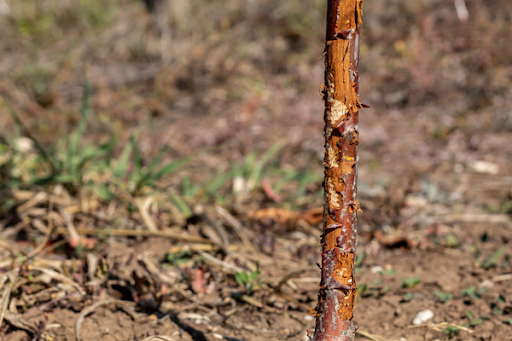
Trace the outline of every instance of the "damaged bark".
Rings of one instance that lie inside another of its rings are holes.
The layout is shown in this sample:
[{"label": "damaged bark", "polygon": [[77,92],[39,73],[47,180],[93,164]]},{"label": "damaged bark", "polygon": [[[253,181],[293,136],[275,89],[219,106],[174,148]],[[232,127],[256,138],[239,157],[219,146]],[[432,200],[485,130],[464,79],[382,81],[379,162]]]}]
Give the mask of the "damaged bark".
[{"label": "damaged bark", "polygon": [[317,341],[353,341],[355,336],[355,330],[352,321],[354,307],[356,303],[357,287],[354,275],[355,248],[357,240],[356,227],[356,212],[360,210],[357,199],[358,129],[358,111],[364,106],[360,103],[358,87],[360,31],[362,12],[362,0],[328,0],[325,57],[325,82],[322,92],[325,103],[324,119],[325,123],[325,155],[324,164],[325,168],[324,187],[325,194],[324,209],[324,230],[322,238],[322,267],[320,288],[317,307],[310,312],[316,317],[316,329],[310,340]]}]

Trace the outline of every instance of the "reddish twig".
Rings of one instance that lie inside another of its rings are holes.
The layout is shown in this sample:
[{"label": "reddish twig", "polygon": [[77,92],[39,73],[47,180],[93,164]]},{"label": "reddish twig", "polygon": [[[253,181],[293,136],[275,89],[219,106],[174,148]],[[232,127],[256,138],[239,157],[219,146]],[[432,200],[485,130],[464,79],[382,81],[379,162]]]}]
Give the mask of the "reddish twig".
[{"label": "reddish twig", "polygon": [[322,238],[322,261],[321,282],[317,307],[310,312],[317,317],[315,331],[311,338],[315,341],[354,341],[356,327],[352,325],[353,310],[356,302],[357,288],[354,276],[355,249],[357,240],[356,229],[356,212],[360,211],[357,199],[358,129],[358,111],[363,107],[359,100],[358,86],[360,30],[362,11],[362,0],[328,0],[325,57],[325,83],[322,93],[325,103],[325,157],[324,162],[325,170],[324,187],[325,191],[324,212],[324,230]]}]

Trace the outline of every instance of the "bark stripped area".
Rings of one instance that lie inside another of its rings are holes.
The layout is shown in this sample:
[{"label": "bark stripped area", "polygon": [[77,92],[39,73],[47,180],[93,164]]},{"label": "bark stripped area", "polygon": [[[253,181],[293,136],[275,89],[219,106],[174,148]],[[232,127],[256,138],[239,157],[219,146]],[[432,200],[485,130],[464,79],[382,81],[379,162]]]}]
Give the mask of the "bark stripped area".
[{"label": "bark stripped area", "polygon": [[358,111],[362,106],[359,100],[358,84],[360,29],[362,13],[362,0],[328,0],[325,58],[325,82],[323,93],[325,104],[325,156],[324,163],[325,169],[324,188],[325,192],[324,215],[324,231],[322,241],[322,269],[318,305],[310,312],[317,317],[315,331],[312,337],[312,341],[343,341],[354,340],[355,330],[352,323],[353,310],[356,303],[357,287],[354,275],[355,248],[357,240],[356,227],[356,212],[360,211],[357,199],[358,127]]}]

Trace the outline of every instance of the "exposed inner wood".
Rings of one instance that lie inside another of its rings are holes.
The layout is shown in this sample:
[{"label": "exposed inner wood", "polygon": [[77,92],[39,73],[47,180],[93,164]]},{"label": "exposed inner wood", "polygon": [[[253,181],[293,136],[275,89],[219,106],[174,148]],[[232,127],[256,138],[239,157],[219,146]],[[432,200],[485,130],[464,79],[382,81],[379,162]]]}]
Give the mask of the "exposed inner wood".
[{"label": "exposed inner wood", "polygon": [[311,340],[353,340],[355,330],[352,324],[353,311],[356,301],[357,287],[354,275],[355,250],[357,239],[356,229],[359,204],[357,200],[358,133],[358,118],[359,110],[362,106],[359,100],[358,88],[360,27],[362,12],[362,0],[329,0],[328,5],[325,59],[325,85],[323,91],[325,103],[325,154],[324,165],[325,169],[324,188],[325,192],[324,211],[324,231],[322,239],[322,272],[318,306],[312,313],[317,317],[316,330]]}]

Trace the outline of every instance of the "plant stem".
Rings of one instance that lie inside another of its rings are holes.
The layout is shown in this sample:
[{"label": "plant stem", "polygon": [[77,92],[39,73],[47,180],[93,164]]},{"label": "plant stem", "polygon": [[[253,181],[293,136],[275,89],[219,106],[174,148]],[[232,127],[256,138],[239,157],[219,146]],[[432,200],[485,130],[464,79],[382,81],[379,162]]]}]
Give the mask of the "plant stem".
[{"label": "plant stem", "polygon": [[362,11],[362,0],[328,0],[325,57],[325,81],[323,92],[325,103],[324,119],[325,123],[325,155],[324,164],[325,168],[324,187],[325,192],[324,211],[324,230],[322,238],[322,265],[320,289],[317,308],[310,312],[317,316],[315,332],[312,337],[312,341],[353,341],[355,336],[355,329],[352,324],[353,310],[356,302],[357,288],[354,276],[355,249],[357,240],[357,230],[356,212],[360,211],[357,199],[358,127],[358,112],[361,107],[358,88],[360,31]]}]

